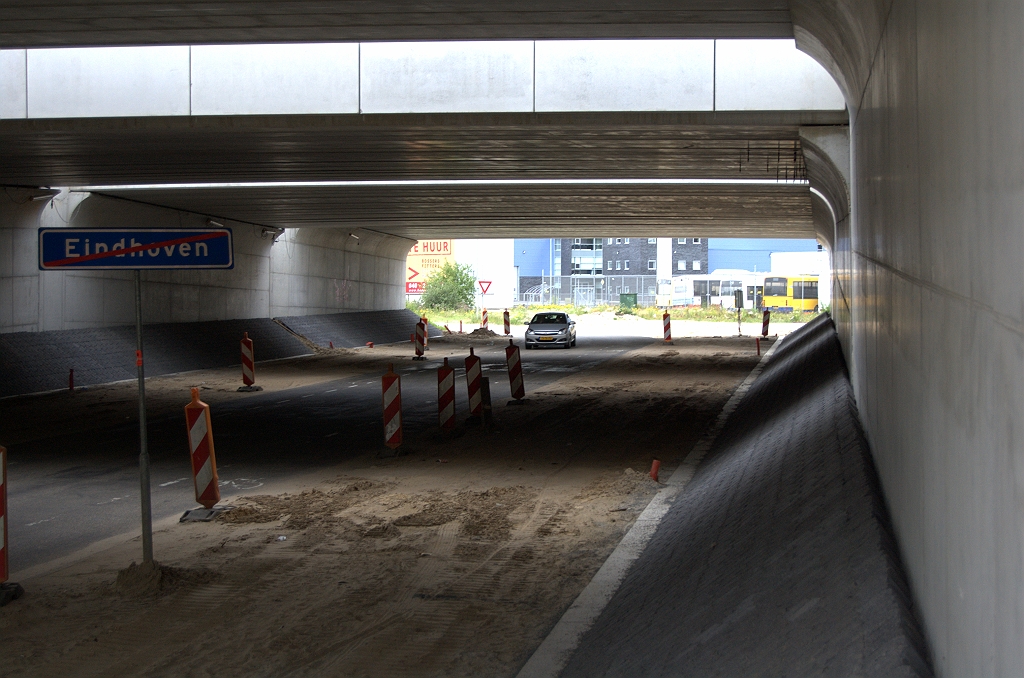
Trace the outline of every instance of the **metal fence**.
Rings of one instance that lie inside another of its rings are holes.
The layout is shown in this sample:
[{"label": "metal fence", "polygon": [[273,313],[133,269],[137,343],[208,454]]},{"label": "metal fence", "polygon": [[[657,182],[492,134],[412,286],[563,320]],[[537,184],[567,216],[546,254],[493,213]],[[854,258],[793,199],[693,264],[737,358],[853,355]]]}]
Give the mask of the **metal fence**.
[{"label": "metal fence", "polygon": [[531,285],[525,289],[520,285],[520,302],[527,304],[571,304],[579,306],[591,307],[601,305],[619,305],[619,294],[636,294],[638,306],[652,306],[656,305],[657,277],[653,275],[616,275],[612,276],[596,275],[580,275],[578,276],[544,276],[539,284]]}]

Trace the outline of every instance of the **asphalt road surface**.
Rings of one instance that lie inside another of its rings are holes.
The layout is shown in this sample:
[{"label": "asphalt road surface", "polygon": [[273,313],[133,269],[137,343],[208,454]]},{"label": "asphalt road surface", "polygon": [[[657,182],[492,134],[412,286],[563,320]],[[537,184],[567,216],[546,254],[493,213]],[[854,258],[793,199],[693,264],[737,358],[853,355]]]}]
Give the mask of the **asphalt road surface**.
[{"label": "asphalt road surface", "polygon": [[[30,442],[9,446],[9,548],[12,573],[65,556],[103,539],[139,530],[138,423],[134,420],[86,433],[56,429]],[[259,493],[259,487],[326,467],[353,456],[382,450],[380,374],[368,373],[361,376],[335,380],[283,391],[256,393],[242,400],[215,406],[212,418],[222,495]],[[152,511],[156,521],[196,507],[185,443],[184,415],[179,410],[150,414],[148,423],[151,460]],[[522,351],[524,376],[528,391],[652,342],[649,337],[580,337],[575,349]],[[402,378],[404,431],[409,438],[437,426],[436,369],[441,360],[431,359],[422,363],[405,362],[395,365]],[[492,350],[482,352],[483,376],[490,376],[492,401],[510,398],[503,353]],[[456,405],[461,420],[467,414],[464,373],[456,360]]]}]

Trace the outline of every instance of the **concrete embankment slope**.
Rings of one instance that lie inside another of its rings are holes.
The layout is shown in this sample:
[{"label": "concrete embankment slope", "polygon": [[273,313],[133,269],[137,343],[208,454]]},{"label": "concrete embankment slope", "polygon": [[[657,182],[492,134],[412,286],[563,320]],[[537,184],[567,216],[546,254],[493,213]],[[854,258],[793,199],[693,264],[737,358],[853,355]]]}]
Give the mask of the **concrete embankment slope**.
[{"label": "concrete embankment slope", "polygon": [[561,676],[931,676],[932,671],[871,457],[858,422],[856,407],[833,324],[825,315],[786,338],[732,416],[690,484],[680,494],[614,596],[573,653]]}]

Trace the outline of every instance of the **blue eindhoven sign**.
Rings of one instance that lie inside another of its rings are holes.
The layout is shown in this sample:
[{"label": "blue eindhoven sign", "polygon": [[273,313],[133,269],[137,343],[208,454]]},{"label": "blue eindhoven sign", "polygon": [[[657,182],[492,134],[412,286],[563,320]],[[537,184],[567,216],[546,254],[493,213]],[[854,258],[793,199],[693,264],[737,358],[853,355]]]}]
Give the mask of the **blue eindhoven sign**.
[{"label": "blue eindhoven sign", "polygon": [[230,269],[234,266],[232,232],[228,228],[201,229],[121,230],[105,229],[39,228],[39,268],[43,270],[98,269]]}]

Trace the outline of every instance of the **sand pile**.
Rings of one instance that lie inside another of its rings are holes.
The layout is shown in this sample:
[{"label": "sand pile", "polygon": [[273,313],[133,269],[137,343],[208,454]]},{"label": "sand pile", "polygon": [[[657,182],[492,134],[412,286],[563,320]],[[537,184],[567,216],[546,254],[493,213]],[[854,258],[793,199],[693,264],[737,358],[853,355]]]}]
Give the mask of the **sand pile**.
[{"label": "sand pile", "polygon": [[507,539],[513,525],[509,517],[512,512],[535,497],[537,493],[522,486],[510,487],[493,487],[483,492],[467,491],[455,493],[436,491],[428,493],[425,499],[414,503],[414,511],[395,520],[394,524],[400,526],[437,526],[458,520],[461,525],[461,534],[491,539]]},{"label": "sand pile", "polygon": [[388,484],[364,479],[341,481],[345,485],[338,489],[312,489],[295,494],[245,496],[236,508],[219,516],[218,520],[228,524],[265,523],[283,520],[283,528],[289,530],[303,530],[312,526],[321,527],[339,523],[338,514],[359,502],[378,496],[386,491]]},{"label": "sand pile", "polygon": [[217,574],[208,570],[195,570],[168,566],[153,561],[140,564],[133,562],[126,568],[118,572],[115,587],[118,593],[130,598],[152,597],[167,594],[182,588],[205,584],[215,579]]}]

